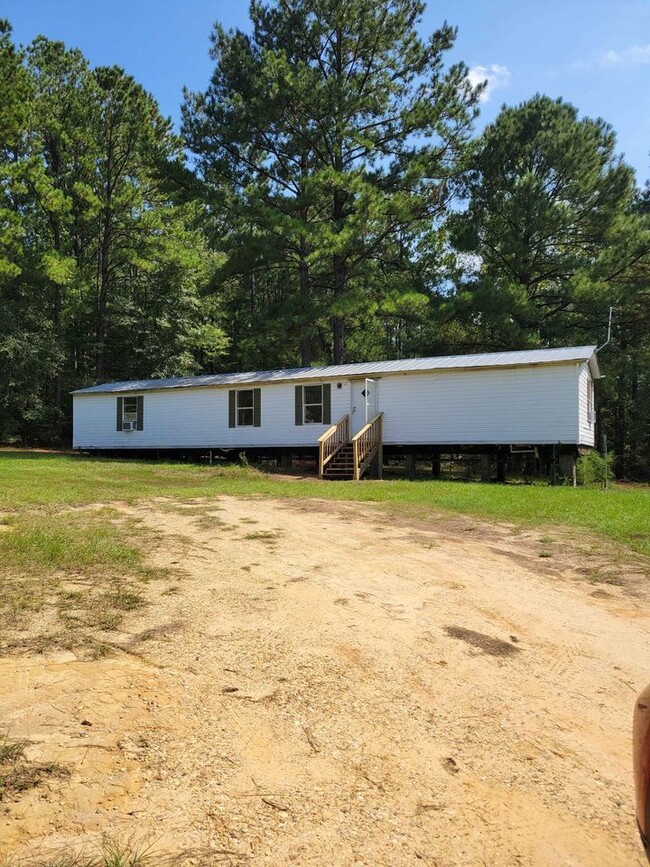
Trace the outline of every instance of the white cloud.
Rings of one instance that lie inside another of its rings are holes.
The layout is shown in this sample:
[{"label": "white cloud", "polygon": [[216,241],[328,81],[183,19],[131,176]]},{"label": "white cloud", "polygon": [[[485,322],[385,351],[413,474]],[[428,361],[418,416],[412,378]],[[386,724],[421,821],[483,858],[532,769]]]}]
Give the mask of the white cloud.
[{"label": "white cloud", "polygon": [[571,65],[571,69],[578,72],[583,72],[595,69],[607,69],[642,66],[650,64],[650,43],[632,45],[620,50],[611,49],[591,56],[588,60],[576,60]]},{"label": "white cloud", "polygon": [[511,83],[511,74],[509,69],[505,66],[497,64],[493,64],[488,66],[478,65],[472,66],[468,71],[468,81],[472,87],[476,87],[484,82],[488,82],[480,97],[480,102],[487,102],[492,96],[495,90],[506,88]]},{"label": "white cloud", "polygon": [[609,67],[616,66],[634,66],[650,64],[650,43],[640,45],[632,45],[620,51],[609,50],[600,55],[599,60],[601,66]]}]

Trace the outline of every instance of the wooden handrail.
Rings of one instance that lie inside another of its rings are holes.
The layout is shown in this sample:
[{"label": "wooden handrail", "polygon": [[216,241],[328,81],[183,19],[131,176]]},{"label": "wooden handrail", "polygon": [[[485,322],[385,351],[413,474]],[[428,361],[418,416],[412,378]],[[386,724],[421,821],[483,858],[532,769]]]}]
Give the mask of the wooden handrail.
[{"label": "wooden handrail", "polygon": [[354,480],[360,480],[363,474],[378,452],[380,457],[379,466],[379,475],[381,479],[382,426],[383,413],[379,413],[358,432],[352,439],[354,471]]},{"label": "wooden handrail", "polygon": [[324,467],[341,448],[349,442],[349,415],[345,415],[335,424],[330,427],[319,439],[319,478],[323,479]]}]

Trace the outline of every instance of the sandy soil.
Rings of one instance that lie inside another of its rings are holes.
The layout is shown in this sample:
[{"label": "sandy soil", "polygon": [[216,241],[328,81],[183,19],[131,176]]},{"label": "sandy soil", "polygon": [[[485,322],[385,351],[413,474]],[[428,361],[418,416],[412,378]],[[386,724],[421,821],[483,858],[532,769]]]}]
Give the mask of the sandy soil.
[{"label": "sandy soil", "polygon": [[102,834],[154,840],[157,852],[184,853],[181,864],[272,865],[642,865],[633,818],[630,764],[630,718],[635,694],[650,678],[650,623],[641,584],[597,585],[585,579],[573,546],[562,534],[525,532],[458,518],[425,523],[357,505],[222,499],[216,505],[159,503],[150,510],[129,509],[162,535],[154,563],[178,570],[173,578],[149,587],[153,604],[117,637],[115,653],[94,662],[68,653],[0,661],[0,717],[13,735],[30,738],[29,758],[65,763],[73,772],[68,780],[52,780],[0,805],[0,853],[43,853]]}]

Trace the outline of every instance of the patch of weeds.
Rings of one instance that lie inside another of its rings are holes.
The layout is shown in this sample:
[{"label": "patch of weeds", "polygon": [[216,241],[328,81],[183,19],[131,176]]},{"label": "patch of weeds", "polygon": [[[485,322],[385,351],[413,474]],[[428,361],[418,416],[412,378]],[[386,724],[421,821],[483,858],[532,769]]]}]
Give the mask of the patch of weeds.
[{"label": "patch of weeds", "polygon": [[[113,509],[102,508],[90,510],[75,509],[56,513],[45,511],[25,512],[8,516],[13,531],[0,534],[0,621],[4,628],[3,644],[5,651],[12,647],[32,648],[38,652],[63,645],[68,649],[95,643],[88,631],[117,629],[126,613],[142,608],[146,601],[138,585],[170,576],[170,570],[149,567],[145,562],[146,549],[151,543],[152,536],[137,522]],[[40,615],[41,634],[34,636],[16,634],[18,629],[28,633],[36,615]],[[65,640],[61,638],[57,626],[64,628]]]},{"label": "patch of weeds", "polygon": [[547,551],[540,551],[538,555],[539,558],[550,558],[553,556],[551,552]]},{"label": "patch of weeds", "polygon": [[6,732],[0,735],[0,765],[16,761],[23,757],[25,749],[28,744],[26,740],[11,740]]},{"label": "patch of weeds", "polygon": [[26,764],[17,763],[8,768],[0,768],[0,801],[9,798],[15,798],[23,792],[38,786],[45,780],[51,778],[64,778],[70,775],[69,769],[55,762]]},{"label": "patch of weeds", "polygon": [[209,513],[209,512],[194,519],[194,526],[198,529],[203,529],[208,530],[220,528],[221,529],[229,529],[228,524],[219,517]]},{"label": "patch of weeds", "polygon": [[93,660],[99,660],[109,655],[114,650],[110,645],[100,641],[93,641],[89,648],[89,657]]},{"label": "patch of weeds", "polygon": [[142,565],[139,568],[135,576],[139,582],[145,583],[162,580],[169,577],[173,574],[173,570],[171,568],[163,567],[149,567]]},{"label": "patch of weeds", "polygon": [[102,610],[101,608],[94,612],[94,615],[88,618],[86,625],[93,628],[106,632],[114,631],[119,627],[123,620],[123,613],[115,610]]},{"label": "patch of weeds", "polygon": [[29,636],[22,636],[10,641],[5,642],[0,650],[0,655],[10,653],[20,652],[40,655],[53,650],[62,650],[73,652],[80,658],[100,659],[112,650],[110,646],[87,632],[73,630],[67,628],[60,631],[43,632]]},{"label": "patch of weeds", "polygon": [[615,586],[623,586],[624,582],[619,575],[613,572],[600,570],[602,571],[595,571],[591,572],[589,579],[591,583],[604,584]]},{"label": "patch of weeds", "polygon": [[11,740],[6,733],[0,736],[0,801],[9,798],[15,798],[23,792],[35,787],[47,778],[56,777],[65,777],[69,775],[68,769],[56,762],[40,763],[28,761],[25,756],[25,750],[28,742],[24,740]]},{"label": "patch of weeds", "polygon": [[130,611],[142,608],[145,604],[145,600],[141,593],[125,588],[119,588],[103,596],[105,602],[113,608],[123,611]]},{"label": "patch of weeds", "polygon": [[8,575],[4,578],[0,577],[0,610],[1,618],[5,627],[11,626],[20,628],[30,614],[39,612],[45,604],[47,591],[46,582],[35,578],[21,578]]},{"label": "patch of weeds", "polygon": [[70,846],[54,852],[33,855],[26,859],[0,861],[0,867],[172,867],[182,862],[186,857],[186,853],[175,856],[167,855],[155,850],[156,842],[139,842],[133,839],[122,842],[105,835],[94,846],[85,845],[76,848]]},{"label": "patch of weeds", "polygon": [[270,542],[274,542],[278,539],[280,534],[276,531],[265,531],[261,530],[259,531],[254,531],[245,535],[245,540],[254,540]]},{"label": "patch of weeds", "polygon": [[241,523],[250,524],[256,524],[260,522],[256,520],[248,517],[242,517],[240,520]]},{"label": "patch of weeds", "polygon": [[215,502],[211,502],[208,500],[202,500],[199,502],[181,501],[156,503],[156,508],[162,511],[169,513],[189,515],[197,515],[208,512],[224,511],[224,507],[220,506]]},{"label": "patch of weeds", "polygon": [[555,538],[548,536],[542,536],[539,538],[539,542],[543,544],[549,544],[555,542]]},{"label": "patch of weeds", "polygon": [[61,591],[59,595],[60,601],[63,603],[73,602],[82,600],[84,595],[82,591],[77,590],[75,591]]}]

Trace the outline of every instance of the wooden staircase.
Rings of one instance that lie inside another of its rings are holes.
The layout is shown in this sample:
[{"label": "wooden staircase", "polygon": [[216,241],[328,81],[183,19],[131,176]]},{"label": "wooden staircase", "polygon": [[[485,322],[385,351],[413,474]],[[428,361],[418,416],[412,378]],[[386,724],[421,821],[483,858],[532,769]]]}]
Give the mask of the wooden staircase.
[{"label": "wooden staircase", "polygon": [[369,422],[350,440],[349,435],[349,415],[344,416],[337,424],[332,426],[319,440],[319,478],[331,480],[361,480],[376,460],[378,471],[378,479],[382,477],[383,452],[382,425],[383,412]]},{"label": "wooden staircase", "polygon": [[348,443],[335,453],[331,459],[323,469],[323,478],[331,480],[354,480],[354,460],[352,443]]}]

